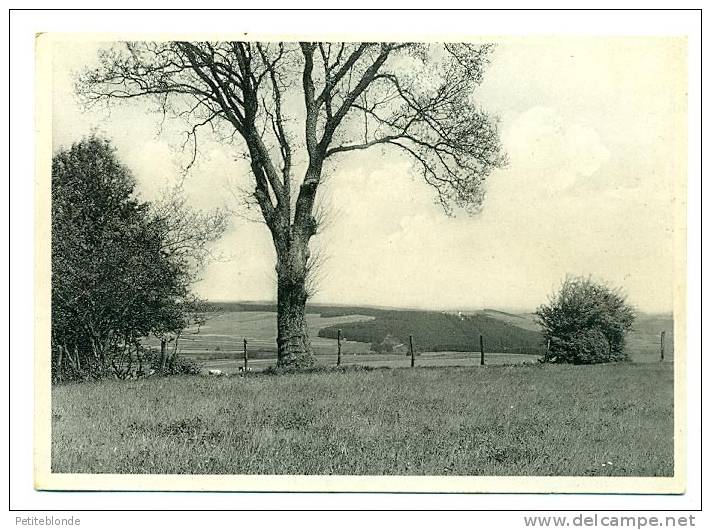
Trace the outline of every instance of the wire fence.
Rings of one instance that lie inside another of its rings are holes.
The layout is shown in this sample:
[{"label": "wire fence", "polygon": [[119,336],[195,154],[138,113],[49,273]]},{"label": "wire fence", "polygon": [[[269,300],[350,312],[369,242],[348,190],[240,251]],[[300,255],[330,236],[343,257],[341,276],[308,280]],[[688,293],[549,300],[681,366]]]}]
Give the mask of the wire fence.
[{"label": "wire fence", "polygon": [[[341,339],[340,334],[338,339],[320,339],[313,345],[317,365],[331,367],[343,366],[384,367],[394,368],[409,367],[458,366],[466,367],[529,364],[538,363],[542,356],[538,353],[514,353],[503,351],[486,352],[486,338],[480,335],[478,349],[470,351],[417,351],[417,337],[412,337],[393,352],[375,352],[370,349],[370,345]],[[231,336],[220,336],[219,340],[213,337],[207,343],[205,337],[181,338],[180,355],[199,361],[207,371],[216,370],[229,374],[245,370],[260,371],[276,365],[278,358],[275,339]],[[662,331],[656,345],[648,344],[629,354],[633,362],[673,362],[673,349],[669,343],[673,341]]]}]

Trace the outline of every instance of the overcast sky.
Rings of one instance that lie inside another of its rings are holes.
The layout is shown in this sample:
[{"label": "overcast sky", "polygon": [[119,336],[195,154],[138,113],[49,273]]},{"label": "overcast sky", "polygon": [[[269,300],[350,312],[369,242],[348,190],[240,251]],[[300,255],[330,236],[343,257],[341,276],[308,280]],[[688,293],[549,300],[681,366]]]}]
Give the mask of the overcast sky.
[{"label": "overcast sky", "polygon": [[[325,257],[314,302],[448,309],[497,308],[531,310],[540,305],[567,274],[588,274],[625,289],[632,304],[644,311],[670,311],[672,306],[675,184],[686,179],[686,41],[679,39],[567,38],[506,38],[498,45],[478,96],[483,107],[501,118],[501,135],[511,163],[488,178],[485,206],[479,215],[447,217],[435,202],[435,192],[418,179],[411,163],[400,155],[376,151],[345,156],[330,173],[323,193],[330,221],[314,243]],[[148,105],[140,104],[82,112],[73,94],[72,73],[94,62],[99,44],[55,44],[53,84],[53,147],[67,146],[94,131],[112,140],[122,161],[134,171],[142,197],[151,199],[180,176],[179,138],[169,125],[160,135],[158,118]],[[275,297],[274,254],[266,226],[235,217],[217,249],[223,259],[210,265],[196,288],[200,295],[215,300],[271,300]],[[236,206],[229,189],[248,183],[243,166],[234,161],[235,153],[217,144],[205,142],[197,165],[186,178],[185,189],[196,207]]]}]

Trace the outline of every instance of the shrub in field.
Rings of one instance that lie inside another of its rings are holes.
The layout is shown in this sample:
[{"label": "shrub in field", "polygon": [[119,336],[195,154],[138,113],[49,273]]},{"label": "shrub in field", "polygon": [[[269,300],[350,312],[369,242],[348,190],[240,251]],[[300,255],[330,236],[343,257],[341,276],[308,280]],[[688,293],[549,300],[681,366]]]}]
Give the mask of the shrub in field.
[{"label": "shrub in field", "polygon": [[586,277],[567,277],[559,291],[551,297],[548,304],[542,305],[536,311],[537,318],[549,347],[544,357],[544,362],[556,362],[580,364],[589,364],[623,360],[627,358],[623,350],[625,334],[630,328],[635,317],[633,308],[626,303],[626,298],[620,290],[594,281]]}]

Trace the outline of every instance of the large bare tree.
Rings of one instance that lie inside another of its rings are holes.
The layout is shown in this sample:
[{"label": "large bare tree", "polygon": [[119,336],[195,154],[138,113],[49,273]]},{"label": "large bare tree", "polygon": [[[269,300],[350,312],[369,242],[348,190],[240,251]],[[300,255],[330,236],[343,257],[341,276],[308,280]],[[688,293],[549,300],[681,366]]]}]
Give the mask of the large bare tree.
[{"label": "large bare tree", "polygon": [[491,44],[432,44],[376,42],[346,43],[304,42],[129,42],[101,51],[99,67],[85,71],[78,80],[78,90],[88,103],[141,97],[154,98],[162,113],[186,119],[188,140],[195,152],[198,148],[197,133],[205,127],[231,143],[237,138],[250,165],[254,186],[252,197],[271,233],[277,257],[278,365],[304,367],[314,363],[305,322],[306,284],[310,266],[309,240],[318,232],[315,205],[325,166],[352,151],[387,146],[409,155],[448,213],[455,207],[475,212],[482,204],[484,179],[504,162],[496,122],[472,100],[493,48]]}]

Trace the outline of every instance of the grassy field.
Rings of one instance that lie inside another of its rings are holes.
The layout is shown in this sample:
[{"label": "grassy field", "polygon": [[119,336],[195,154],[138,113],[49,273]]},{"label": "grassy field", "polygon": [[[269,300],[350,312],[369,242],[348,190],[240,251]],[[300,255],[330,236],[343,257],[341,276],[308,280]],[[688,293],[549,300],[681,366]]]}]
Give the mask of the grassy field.
[{"label": "grassy field", "polygon": [[553,365],[415,368],[331,371],[295,374],[213,378],[198,376],[56,386],[52,391],[52,472],[137,473],[439,475],[670,476],[673,472],[673,374],[671,362],[584,366]]}]

